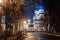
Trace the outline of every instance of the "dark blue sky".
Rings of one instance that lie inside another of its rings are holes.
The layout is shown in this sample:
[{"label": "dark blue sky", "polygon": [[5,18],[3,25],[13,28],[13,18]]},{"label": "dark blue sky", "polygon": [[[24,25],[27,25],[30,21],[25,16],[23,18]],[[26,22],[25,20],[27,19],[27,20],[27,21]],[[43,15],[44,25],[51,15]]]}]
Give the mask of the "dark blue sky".
[{"label": "dark blue sky", "polygon": [[25,4],[26,4],[24,8],[25,10],[25,14],[24,15],[26,19],[32,19],[34,15],[34,11],[36,6],[35,2],[38,2],[37,6],[38,5],[43,2],[41,1],[43,0],[25,0]]},{"label": "dark blue sky", "polygon": [[26,0],[25,3],[26,4],[25,7],[25,12],[24,16],[28,19],[32,19],[32,18],[34,14],[34,2],[32,1]]}]

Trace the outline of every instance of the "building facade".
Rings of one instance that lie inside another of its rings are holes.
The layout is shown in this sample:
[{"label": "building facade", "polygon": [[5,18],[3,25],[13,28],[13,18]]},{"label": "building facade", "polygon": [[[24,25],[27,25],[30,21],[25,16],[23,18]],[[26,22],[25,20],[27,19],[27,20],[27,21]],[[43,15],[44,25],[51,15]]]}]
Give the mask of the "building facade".
[{"label": "building facade", "polygon": [[35,12],[33,19],[33,25],[35,29],[39,29],[41,31],[46,31],[48,26],[48,18],[47,13],[45,9],[43,4],[40,5],[35,8],[34,14]]}]

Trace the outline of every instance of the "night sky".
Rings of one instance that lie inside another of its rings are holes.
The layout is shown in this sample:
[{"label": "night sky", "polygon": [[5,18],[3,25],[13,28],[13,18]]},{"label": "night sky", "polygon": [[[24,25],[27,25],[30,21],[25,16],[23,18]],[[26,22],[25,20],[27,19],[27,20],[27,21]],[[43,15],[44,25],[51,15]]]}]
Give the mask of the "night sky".
[{"label": "night sky", "polygon": [[34,1],[26,0],[25,0],[25,4],[26,4],[24,8],[25,8],[25,11],[24,12],[26,13],[24,14],[26,19],[32,19],[32,18],[34,14]]},{"label": "night sky", "polygon": [[57,22],[55,23],[60,24],[60,1],[58,0],[49,0],[47,4],[48,12],[49,10],[49,15],[53,17],[50,19],[55,21],[53,22]]},{"label": "night sky", "polygon": [[[59,16],[60,12],[60,1],[58,0],[43,0],[43,4],[45,5],[48,12],[50,16]],[[39,5],[40,5],[40,1],[42,0],[25,0],[25,4],[26,4],[24,8],[25,8],[25,14],[24,14],[27,19],[32,19],[32,18],[34,14],[34,8]],[[37,5],[36,6],[36,4],[37,4]]]}]

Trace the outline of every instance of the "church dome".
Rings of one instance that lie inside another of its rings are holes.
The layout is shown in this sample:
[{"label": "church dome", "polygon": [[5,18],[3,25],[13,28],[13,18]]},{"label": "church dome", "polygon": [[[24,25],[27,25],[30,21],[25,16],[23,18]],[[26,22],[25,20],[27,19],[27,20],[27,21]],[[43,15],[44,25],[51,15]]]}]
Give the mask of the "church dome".
[{"label": "church dome", "polygon": [[36,6],[35,11],[37,11],[41,9],[45,9],[45,6],[43,4],[39,4],[41,5]]}]

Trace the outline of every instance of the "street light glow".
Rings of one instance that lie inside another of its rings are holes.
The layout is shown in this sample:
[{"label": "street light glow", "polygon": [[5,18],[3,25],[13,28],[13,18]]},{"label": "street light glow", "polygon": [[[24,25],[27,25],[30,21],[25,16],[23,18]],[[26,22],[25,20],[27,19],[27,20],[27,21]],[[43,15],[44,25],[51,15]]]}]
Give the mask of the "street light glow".
[{"label": "street light glow", "polygon": [[32,22],[30,21],[32,20],[28,20],[28,23]]},{"label": "street light glow", "polygon": [[26,21],[24,21],[24,24],[26,24]]},{"label": "street light glow", "polygon": [[3,3],[3,0],[0,0],[0,3]]},{"label": "street light glow", "polygon": [[26,21],[24,21],[24,29],[28,29],[28,25]]}]

